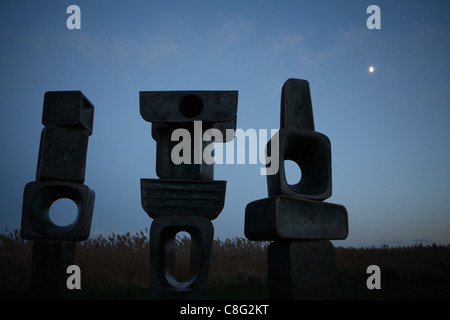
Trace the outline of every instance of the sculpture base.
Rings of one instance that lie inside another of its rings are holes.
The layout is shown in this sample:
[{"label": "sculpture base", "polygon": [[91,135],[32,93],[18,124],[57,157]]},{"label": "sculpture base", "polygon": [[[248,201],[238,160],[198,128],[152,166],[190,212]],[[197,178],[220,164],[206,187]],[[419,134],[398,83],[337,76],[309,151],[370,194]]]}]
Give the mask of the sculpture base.
[{"label": "sculpture base", "polygon": [[31,289],[33,298],[38,299],[64,299],[68,290],[66,284],[67,275],[66,272],[68,266],[73,264],[74,260],[76,242],[72,241],[35,241],[33,245],[31,279]]},{"label": "sculpture base", "polygon": [[269,295],[270,299],[292,300],[290,299],[301,300],[307,299],[316,300],[326,300],[337,299],[337,277],[335,251],[331,242],[327,240],[305,240],[303,241],[275,241],[269,246],[268,253]]}]

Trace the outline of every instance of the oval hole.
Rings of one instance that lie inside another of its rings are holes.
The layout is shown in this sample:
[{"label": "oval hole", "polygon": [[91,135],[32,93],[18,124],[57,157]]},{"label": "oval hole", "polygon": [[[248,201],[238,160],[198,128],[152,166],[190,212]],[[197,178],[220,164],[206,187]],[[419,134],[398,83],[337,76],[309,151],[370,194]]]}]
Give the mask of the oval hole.
[{"label": "oval hole", "polygon": [[52,222],[56,225],[62,227],[67,226],[75,222],[77,218],[78,214],[78,208],[76,204],[73,200],[66,198],[62,198],[53,202],[49,210],[49,217]]},{"label": "oval hole", "polygon": [[193,118],[199,115],[203,110],[203,104],[202,99],[198,96],[194,94],[187,94],[181,99],[179,107],[179,111],[184,117],[189,118]]},{"label": "oval hole", "polygon": [[191,277],[190,263],[191,249],[191,235],[187,232],[181,231],[176,234],[175,240],[176,238],[175,253],[175,268],[174,273],[175,279],[178,283],[182,284],[188,282]]},{"label": "oval hole", "polygon": [[298,164],[295,162],[291,160],[285,160],[284,163],[285,172],[286,180],[289,185],[295,185],[299,183],[301,179],[302,175],[301,170]]}]

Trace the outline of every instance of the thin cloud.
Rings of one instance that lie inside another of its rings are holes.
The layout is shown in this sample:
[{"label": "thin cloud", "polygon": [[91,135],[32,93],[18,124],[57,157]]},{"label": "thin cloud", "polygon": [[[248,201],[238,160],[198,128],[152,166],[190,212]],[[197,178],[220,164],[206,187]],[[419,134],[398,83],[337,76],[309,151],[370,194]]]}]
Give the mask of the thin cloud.
[{"label": "thin cloud", "polygon": [[416,238],[411,240],[411,242],[418,243],[430,243],[434,242],[429,238],[425,237],[421,238]]},{"label": "thin cloud", "polygon": [[230,19],[222,23],[213,33],[216,36],[223,41],[230,43],[236,43],[246,39],[253,31],[254,28],[252,24],[239,14],[236,14],[232,16],[231,15]]},{"label": "thin cloud", "polygon": [[337,58],[345,56],[353,52],[357,48],[363,47],[365,43],[369,38],[364,29],[358,28],[351,28],[338,33],[328,42],[322,42],[327,44],[325,48],[317,48],[317,42],[305,38],[303,42],[306,43],[299,52],[298,59],[299,57],[300,62],[307,64],[319,65],[326,61],[336,60]]},{"label": "thin cloud", "polygon": [[288,34],[282,34],[277,36],[271,40],[269,45],[267,49],[268,53],[277,54],[283,53],[289,51],[298,49],[302,42],[304,38],[302,34],[296,33],[292,33]]},{"label": "thin cloud", "polygon": [[381,245],[401,245],[403,244],[402,240],[398,239],[379,239],[374,242]]},{"label": "thin cloud", "polygon": [[210,50],[226,50],[227,48],[234,47],[240,44],[250,38],[254,31],[254,25],[249,21],[239,14],[236,14],[226,18],[228,19],[221,22],[214,28],[207,32],[208,44]]},{"label": "thin cloud", "polygon": [[176,42],[169,39],[161,38],[156,37],[152,39],[147,39],[140,41],[135,39],[121,38],[120,37],[105,39],[97,39],[91,36],[84,34],[73,34],[73,47],[77,49],[87,60],[97,63],[109,63],[120,62],[120,64],[125,64],[129,63],[134,65],[145,66],[156,63],[164,58],[171,57],[175,57],[182,51]]}]

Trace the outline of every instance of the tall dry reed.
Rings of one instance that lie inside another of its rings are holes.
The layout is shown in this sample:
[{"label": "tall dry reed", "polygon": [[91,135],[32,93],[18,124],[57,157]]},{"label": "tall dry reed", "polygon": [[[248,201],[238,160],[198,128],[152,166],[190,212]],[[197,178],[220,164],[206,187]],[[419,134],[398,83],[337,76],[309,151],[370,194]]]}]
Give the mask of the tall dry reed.
[{"label": "tall dry reed", "polygon": [[31,271],[31,265],[32,243],[24,240],[20,237],[20,232],[17,230],[11,231],[5,230],[5,234],[0,234],[0,290],[7,292],[17,291],[22,292],[28,290],[30,281]]},{"label": "tall dry reed", "polygon": [[[93,237],[77,244],[75,262],[81,269],[82,288],[86,290],[97,290],[137,288],[150,288],[150,259],[148,230],[134,233],[114,234]],[[368,266],[374,264],[381,267],[383,280],[412,283],[450,283],[450,245],[433,245],[426,246],[420,245],[405,247],[388,247],[348,248],[336,247],[337,268],[339,281],[355,281],[364,285],[367,277],[366,270]],[[270,242],[255,242],[239,237],[231,239],[214,240],[210,262],[208,281],[208,287],[239,287],[267,285],[267,249]],[[0,234],[0,292],[4,295],[12,291],[21,292],[28,290],[30,281],[31,267],[32,243],[21,239],[18,230],[12,231],[6,230],[6,234]],[[190,269],[189,264],[190,240],[184,236],[176,240],[176,265],[175,276],[182,281],[189,278]]]}]

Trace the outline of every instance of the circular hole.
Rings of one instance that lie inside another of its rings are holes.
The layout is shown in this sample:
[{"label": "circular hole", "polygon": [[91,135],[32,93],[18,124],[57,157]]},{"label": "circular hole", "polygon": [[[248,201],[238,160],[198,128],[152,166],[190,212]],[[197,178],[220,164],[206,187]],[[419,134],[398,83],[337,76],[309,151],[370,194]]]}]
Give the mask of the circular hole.
[{"label": "circular hole", "polygon": [[285,172],[286,180],[289,185],[295,185],[299,183],[301,179],[302,175],[301,169],[297,163],[291,160],[285,160],[284,163]]},{"label": "circular hole", "polygon": [[181,99],[179,107],[179,111],[184,117],[189,118],[193,118],[197,116],[202,112],[203,108],[203,104],[201,98],[194,94],[187,94]]},{"label": "circular hole", "polygon": [[62,198],[53,202],[49,210],[49,216],[51,221],[56,225],[62,227],[67,226],[75,222],[78,216],[78,208],[76,204],[73,200],[66,198]]}]

